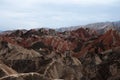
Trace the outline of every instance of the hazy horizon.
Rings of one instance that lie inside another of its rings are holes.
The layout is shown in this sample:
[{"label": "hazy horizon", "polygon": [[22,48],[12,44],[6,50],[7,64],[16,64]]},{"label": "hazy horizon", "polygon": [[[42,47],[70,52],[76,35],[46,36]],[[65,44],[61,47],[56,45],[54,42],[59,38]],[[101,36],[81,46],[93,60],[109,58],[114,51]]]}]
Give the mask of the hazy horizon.
[{"label": "hazy horizon", "polygon": [[0,30],[4,30],[21,29],[28,29],[45,27],[50,28],[56,28],[73,26],[89,24],[90,23],[113,21],[119,21],[120,19],[120,9],[119,11],[120,5],[119,6],[120,0],[99,0],[100,1],[94,0],[59,0],[61,1],[53,0],[43,0],[45,1],[39,0],[0,0]]}]

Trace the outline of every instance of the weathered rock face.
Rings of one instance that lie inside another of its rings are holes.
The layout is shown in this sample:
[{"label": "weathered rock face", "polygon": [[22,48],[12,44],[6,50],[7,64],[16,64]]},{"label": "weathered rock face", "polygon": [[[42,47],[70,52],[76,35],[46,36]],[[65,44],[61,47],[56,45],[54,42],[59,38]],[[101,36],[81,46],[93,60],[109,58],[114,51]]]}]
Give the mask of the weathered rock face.
[{"label": "weathered rock face", "polygon": [[22,73],[20,74],[15,74],[8,76],[6,76],[0,79],[1,80],[52,80],[47,78],[46,78],[41,75],[37,73]]},{"label": "weathered rock face", "polygon": [[79,28],[79,29],[71,31],[59,32],[55,32],[57,31],[51,29],[49,30],[43,29],[35,30],[37,29],[32,29],[28,31],[23,31],[19,30],[9,33],[11,34],[0,35],[0,80],[53,80],[57,79],[70,80],[119,80],[120,78],[120,33],[117,31],[113,30],[109,30],[105,33],[101,35],[97,34],[98,33],[94,30],[90,30],[89,28],[83,29],[85,28]]}]

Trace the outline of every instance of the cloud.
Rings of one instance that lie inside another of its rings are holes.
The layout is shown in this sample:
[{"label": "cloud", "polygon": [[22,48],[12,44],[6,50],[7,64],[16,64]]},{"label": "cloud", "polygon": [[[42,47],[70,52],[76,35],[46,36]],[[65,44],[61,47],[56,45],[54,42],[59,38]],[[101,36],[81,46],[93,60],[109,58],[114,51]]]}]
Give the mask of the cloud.
[{"label": "cloud", "polygon": [[106,0],[4,0],[5,3],[10,4],[16,6],[24,7],[28,7],[35,6],[37,4],[41,5],[42,4],[67,4],[65,5],[72,4],[77,4],[83,6],[81,5],[86,6],[92,5],[90,6],[95,5],[110,5],[115,3],[119,1],[117,0],[108,0],[110,1]]},{"label": "cloud", "polygon": [[4,25],[4,29],[12,29],[21,28],[19,29],[25,28],[27,29],[39,27],[53,27],[53,28],[65,26],[78,25],[90,23],[92,22],[107,21],[119,20],[120,18],[119,13],[120,15],[119,7],[120,9],[120,4],[119,6],[120,1],[118,0],[80,0],[0,0],[0,28],[1,26],[3,27]]}]

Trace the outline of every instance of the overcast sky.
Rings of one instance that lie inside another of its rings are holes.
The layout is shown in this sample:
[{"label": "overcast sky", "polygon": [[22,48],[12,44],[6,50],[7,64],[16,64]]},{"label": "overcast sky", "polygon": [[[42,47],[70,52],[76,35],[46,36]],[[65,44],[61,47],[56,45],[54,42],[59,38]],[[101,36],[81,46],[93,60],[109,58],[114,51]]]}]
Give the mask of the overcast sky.
[{"label": "overcast sky", "polygon": [[98,22],[111,21],[116,21],[120,20],[120,0],[0,0],[0,30],[17,29],[26,29],[37,28],[46,27],[55,28],[62,27],[67,26],[65,27],[71,26],[82,25],[90,23]]}]

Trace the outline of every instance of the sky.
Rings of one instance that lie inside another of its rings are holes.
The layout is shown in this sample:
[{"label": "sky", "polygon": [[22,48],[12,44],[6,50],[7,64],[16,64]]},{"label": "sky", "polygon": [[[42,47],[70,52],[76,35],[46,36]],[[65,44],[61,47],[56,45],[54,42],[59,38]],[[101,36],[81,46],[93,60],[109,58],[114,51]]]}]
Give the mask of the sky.
[{"label": "sky", "polygon": [[73,26],[89,24],[90,23],[101,22],[112,21],[116,21],[120,20],[120,0],[0,0],[0,30],[4,30],[21,29],[27,29],[47,27],[50,28],[56,28]]}]

